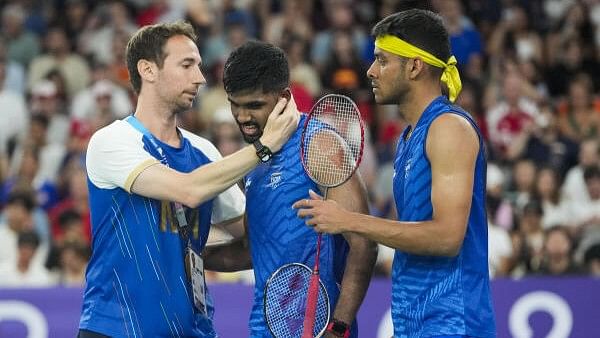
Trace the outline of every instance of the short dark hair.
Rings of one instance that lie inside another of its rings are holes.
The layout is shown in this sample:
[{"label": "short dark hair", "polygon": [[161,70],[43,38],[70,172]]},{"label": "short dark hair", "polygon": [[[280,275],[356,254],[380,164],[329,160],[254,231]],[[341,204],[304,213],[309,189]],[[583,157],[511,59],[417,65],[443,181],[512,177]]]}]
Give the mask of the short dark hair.
[{"label": "short dark hair", "polygon": [[58,217],[58,222],[61,228],[65,228],[76,222],[80,222],[81,220],[81,216],[75,209],[71,208],[69,208],[60,213]]},{"label": "short dark hair", "polygon": [[[421,49],[430,53],[445,62],[449,59],[451,55],[449,37],[448,33],[440,16],[432,11],[421,9],[410,9],[387,16],[376,24],[372,30],[372,34],[375,38],[386,35],[393,35]],[[435,73],[441,75],[442,69],[431,66],[436,69]]]},{"label": "short dark hair", "polygon": [[10,205],[17,204],[23,206],[29,213],[34,209],[36,205],[34,196],[32,192],[28,190],[24,190],[18,189],[20,190],[15,190],[9,193],[7,200],[6,205]]},{"label": "short dark hair", "polygon": [[141,87],[141,77],[137,70],[137,62],[142,59],[154,62],[161,68],[166,57],[164,47],[168,39],[174,36],[182,35],[186,36],[196,43],[197,37],[192,25],[187,22],[179,21],[179,22],[158,24],[143,27],[134,34],[127,43],[126,50],[126,61],[131,83],[135,92],[139,94]]},{"label": "short dark hair", "polygon": [[257,41],[248,41],[233,51],[227,59],[224,66],[223,80],[224,88],[227,93],[237,93],[241,91],[254,90],[261,90],[265,93],[271,93],[283,90],[289,86],[289,68],[287,59],[282,49],[271,44]]}]

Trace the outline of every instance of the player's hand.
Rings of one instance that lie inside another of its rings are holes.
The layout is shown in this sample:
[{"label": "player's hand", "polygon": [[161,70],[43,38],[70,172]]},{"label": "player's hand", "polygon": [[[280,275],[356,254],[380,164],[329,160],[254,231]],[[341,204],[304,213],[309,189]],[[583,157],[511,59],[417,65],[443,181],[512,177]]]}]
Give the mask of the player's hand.
[{"label": "player's hand", "polygon": [[300,118],[300,114],[292,96],[289,101],[284,98],[280,98],[276,105],[269,116],[266,124],[263,130],[263,135],[260,140],[266,146],[273,152],[279,151],[283,145],[296,130]]},{"label": "player's hand", "polygon": [[293,204],[293,208],[298,209],[298,216],[306,219],[306,224],[314,227],[315,231],[333,234],[341,233],[345,231],[344,225],[348,223],[345,220],[347,216],[347,212],[342,208],[333,200],[323,200],[318,194],[309,189],[310,199],[303,199],[298,201]]}]

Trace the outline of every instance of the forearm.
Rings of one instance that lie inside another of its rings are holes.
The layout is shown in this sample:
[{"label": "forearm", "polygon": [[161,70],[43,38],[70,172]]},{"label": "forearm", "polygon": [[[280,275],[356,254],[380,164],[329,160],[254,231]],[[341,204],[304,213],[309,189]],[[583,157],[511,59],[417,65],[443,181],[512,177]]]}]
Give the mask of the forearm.
[{"label": "forearm", "polygon": [[347,226],[345,230],[356,233],[378,243],[409,253],[419,255],[444,256],[456,256],[462,244],[464,233],[460,234],[455,228],[446,224],[441,224],[437,221],[407,222],[394,221],[361,214],[352,213],[348,218]]},{"label": "forearm", "polygon": [[342,282],[340,295],[335,309],[333,315],[335,319],[351,324],[355,319],[359,308],[363,300],[368,288],[377,255],[377,247],[375,243],[363,239],[362,243],[351,246],[349,252]]},{"label": "forearm", "polygon": [[228,245],[216,247],[206,247],[203,253],[205,268],[209,270],[221,272],[231,272],[250,269],[252,268],[252,264],[251,257],[246,239],[240,239]]},{"label": "forearm", "polygon": [[222,159],[200,167],[188,174],[188,194],[181,202],[189,206],[194,207],[204,202],[213,198],[220,193],[232,186],[257,165],[259,161],[253,146],[246,146],[241,150]]}]

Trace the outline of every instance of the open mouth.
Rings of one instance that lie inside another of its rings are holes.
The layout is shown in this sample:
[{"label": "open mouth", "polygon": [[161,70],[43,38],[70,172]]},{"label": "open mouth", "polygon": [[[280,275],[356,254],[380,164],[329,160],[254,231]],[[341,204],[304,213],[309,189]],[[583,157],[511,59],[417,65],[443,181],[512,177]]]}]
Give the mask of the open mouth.
[{"label": "open mouth", "polygon": [[243,133],[250,136],[257,134],[259,130],[257,125],[255,124],[242,124],[241,127]]}]

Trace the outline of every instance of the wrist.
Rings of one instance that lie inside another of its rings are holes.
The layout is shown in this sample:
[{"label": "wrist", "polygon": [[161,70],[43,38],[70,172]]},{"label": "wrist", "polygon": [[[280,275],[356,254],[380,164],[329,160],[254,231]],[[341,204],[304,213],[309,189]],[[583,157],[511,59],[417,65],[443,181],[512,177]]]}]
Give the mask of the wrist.
[{"label": "wrist", "polygon": [[342,232],[356,232],[357,229],[355,228],[354,223],[354,218],[358,215],[353,212],[347,211],[346,214],[347,217],[345,217],[346,219],[343,223],[342,227],[341,228]]},{"label": "wrist", "polygon": [[275,138],[269,135],[264,135],[259,138],[259,140],[260,142],[274,152],[278,151],[279,149],[278,144]]}]

